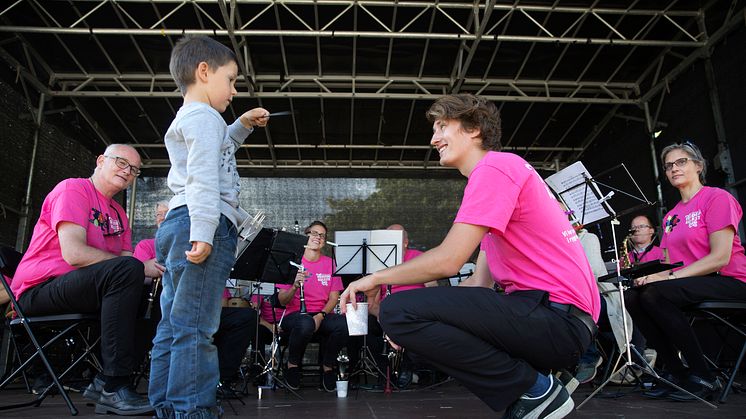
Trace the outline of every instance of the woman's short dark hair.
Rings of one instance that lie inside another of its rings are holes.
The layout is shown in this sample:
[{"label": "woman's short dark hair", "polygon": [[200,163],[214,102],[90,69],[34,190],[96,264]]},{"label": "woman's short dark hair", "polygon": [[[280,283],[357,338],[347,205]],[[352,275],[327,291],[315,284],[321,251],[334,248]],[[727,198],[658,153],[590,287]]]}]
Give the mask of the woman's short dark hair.
[{"label": "woman's short dark hair", "polygon": [[686,153],[689,157],[692,160],[699,163],[701,170],[699,173],[699,179],[703,186],[706,182],[707,163],[698,147],[694,144],[688,141],[683,142],[670,145],[664,148],[661,153],[661,163],[665,168],[665,160],[667,155],[674,150],[680,150]]},{"label": "woman's short dark hair", "polygon": [[312,222],[304,229],[304,233],[307,234],[310,232],[312,227],[315,226],[319,226],[323,227],[326,232],[328,232],[328,228],[327,227],[322,221],[316,220]]},{"label": "woman's short dark hair", "polygon": [[479,96],[471,94],[456,94],[444,96],[438,99],[433,103],[426,113],[427,119],[432,123],[438,120],[458,120],[467,133],[479,129],[483,150],[501,151],[501,121],[499,111],[493,103]]},{"label": "woman's short dark hair", "polygon": [[196,82],[195,76],[195,72],[200,62],[206,62],[212,72],[232,61],[237,63],[237,59],[233,51],[221,43],[207,36],[201,36],[187,35],[178,40],[172,51],[169,67],[172,76],[182,94],[185,95],[189,86]]}]

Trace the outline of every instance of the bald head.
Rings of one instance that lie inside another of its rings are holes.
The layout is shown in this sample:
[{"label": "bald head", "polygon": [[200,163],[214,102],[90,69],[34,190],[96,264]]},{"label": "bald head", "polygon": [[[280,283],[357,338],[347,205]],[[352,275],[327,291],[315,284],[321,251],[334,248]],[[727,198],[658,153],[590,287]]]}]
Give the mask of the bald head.
[{"label": "bald head", "polygon": [[402,225],[398,224],[393,224],[388,227],[387,226],[387,230],[397,230],[402,231],[403,239],[403,245],[405,249],[408,248],[408,236],[407,232]]}]

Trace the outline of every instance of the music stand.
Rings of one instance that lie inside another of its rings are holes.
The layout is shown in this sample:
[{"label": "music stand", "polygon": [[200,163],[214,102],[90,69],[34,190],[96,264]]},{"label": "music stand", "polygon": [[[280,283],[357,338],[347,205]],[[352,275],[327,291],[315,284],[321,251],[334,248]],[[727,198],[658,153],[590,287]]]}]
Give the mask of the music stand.
[{"label": "music stand", "polygon": [[[267,228],[262,228],[253,238],[249,244],[242,249],[237,258],[231,271],[231,278],[246,281],[254,281],[277,284],[289,284],[293,282],[298,269],[295,265],[300,264],[307,241],[306,236]],[[268,373],[268,380],[288,390],[296,396],[302,399],[300,395],[289,387],[286,382],[278,377],[274,370],[279,367],[276,362],[276,350],[279,345],[279,339],[278,322],[273,325],[273,338],[271,354],[258,377]]]},{"label": "music stand", "polygon": [[[354,277],[363,276],[401,263],[403,257],[402,253],[403,245],[403,232],[399,230],[374,230],[372,231],[352,231],[335,233],[335,239],[337,243],[336,251],[333,247],[333,257],[337,268],[334,274],[340,276]],[[377,365],[375,358],[367,344],[367,333],[363,338],[363,344],[360,350],[360,357],[354,368],[356,371],[352,373],[350,377],[361,374],[384,377],[388,377]],[[338,261],[339,253],[344,260]]]},{"label": "music stand", "polygon": [[[629,172],[623,163],[600,173],[597,177],[605,176],[606,183],[600,181],[590,175],[581,162],[577,162],[567,168],[569,172],[560,177],[561,172],[549,177],[554,179],[547,184],[563,185],[567,188],[558,193],[567,206],[574,212],[579,211],[581,215],[580,223],[584,225],[600,223],[608,220],[610,222],[616,262],[616,283],[622,311],[623,329],[625,344],[624,351],[620,353],[614,365],[618,367],[621,359],[625,357],[625,363],[617,369],[576,408],[579,409],[605,387],[615,375],[634,366],[644,374],[650,375],[658,380],[687,393],[711,407],[717,407],[660,376],[630,342],[624,296],[625,284],[630,280],[623,277],[621,267],[615,227],[619,225],[618,217],[631,213],[655,204],[647,199],[637,183]],[[609,202],[617,193],[636,201],[637,205],[631,204],[626,210],[619,212],[614,211]],[[621,176],[616,181],[621,183],[629,179],[637,191],[626,191],[620,188],[608,185],[614,180],[609,173],[619,168],[623,169]],[[632,357],[633,351],[645,366],[637,364]],[[660,272],[666,269],[659,263]],[[583,186],[582,194],[577,192]],[[604,193],[601,188],[608,192]]]}]

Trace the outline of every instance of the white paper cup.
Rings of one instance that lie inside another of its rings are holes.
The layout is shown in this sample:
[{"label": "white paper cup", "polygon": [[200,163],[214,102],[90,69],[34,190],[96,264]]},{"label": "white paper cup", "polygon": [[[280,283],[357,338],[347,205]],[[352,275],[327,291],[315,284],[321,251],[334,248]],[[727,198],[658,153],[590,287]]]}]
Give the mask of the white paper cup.
[{"label": "white paper cup", "polygon": [[353,309],[351,302],[346,304],[346,317],[349,335],[352,336],[356,336],[367,335],[368,331],[368,303],[357,303],[357,309]]},{"label": "white paper cup", "polygon": [[336,381],[337,397],[340,398],[345,398],[347,397],[348,387],[348,381],[344,380],[346,381]]}]

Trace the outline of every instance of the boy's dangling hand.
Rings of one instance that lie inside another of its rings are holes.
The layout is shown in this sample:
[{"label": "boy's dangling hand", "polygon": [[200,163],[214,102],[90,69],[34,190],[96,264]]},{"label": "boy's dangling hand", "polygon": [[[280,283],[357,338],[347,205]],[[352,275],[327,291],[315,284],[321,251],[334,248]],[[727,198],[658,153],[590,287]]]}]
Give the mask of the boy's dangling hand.
[{"label": "boy's dangling hand", "polygon": [[196,241],[192,243],[192,249],[185,252],[188,261],[195,264],[200,264],[206,260],[209,256],[212,250],[212,246],[205,242]]}]

